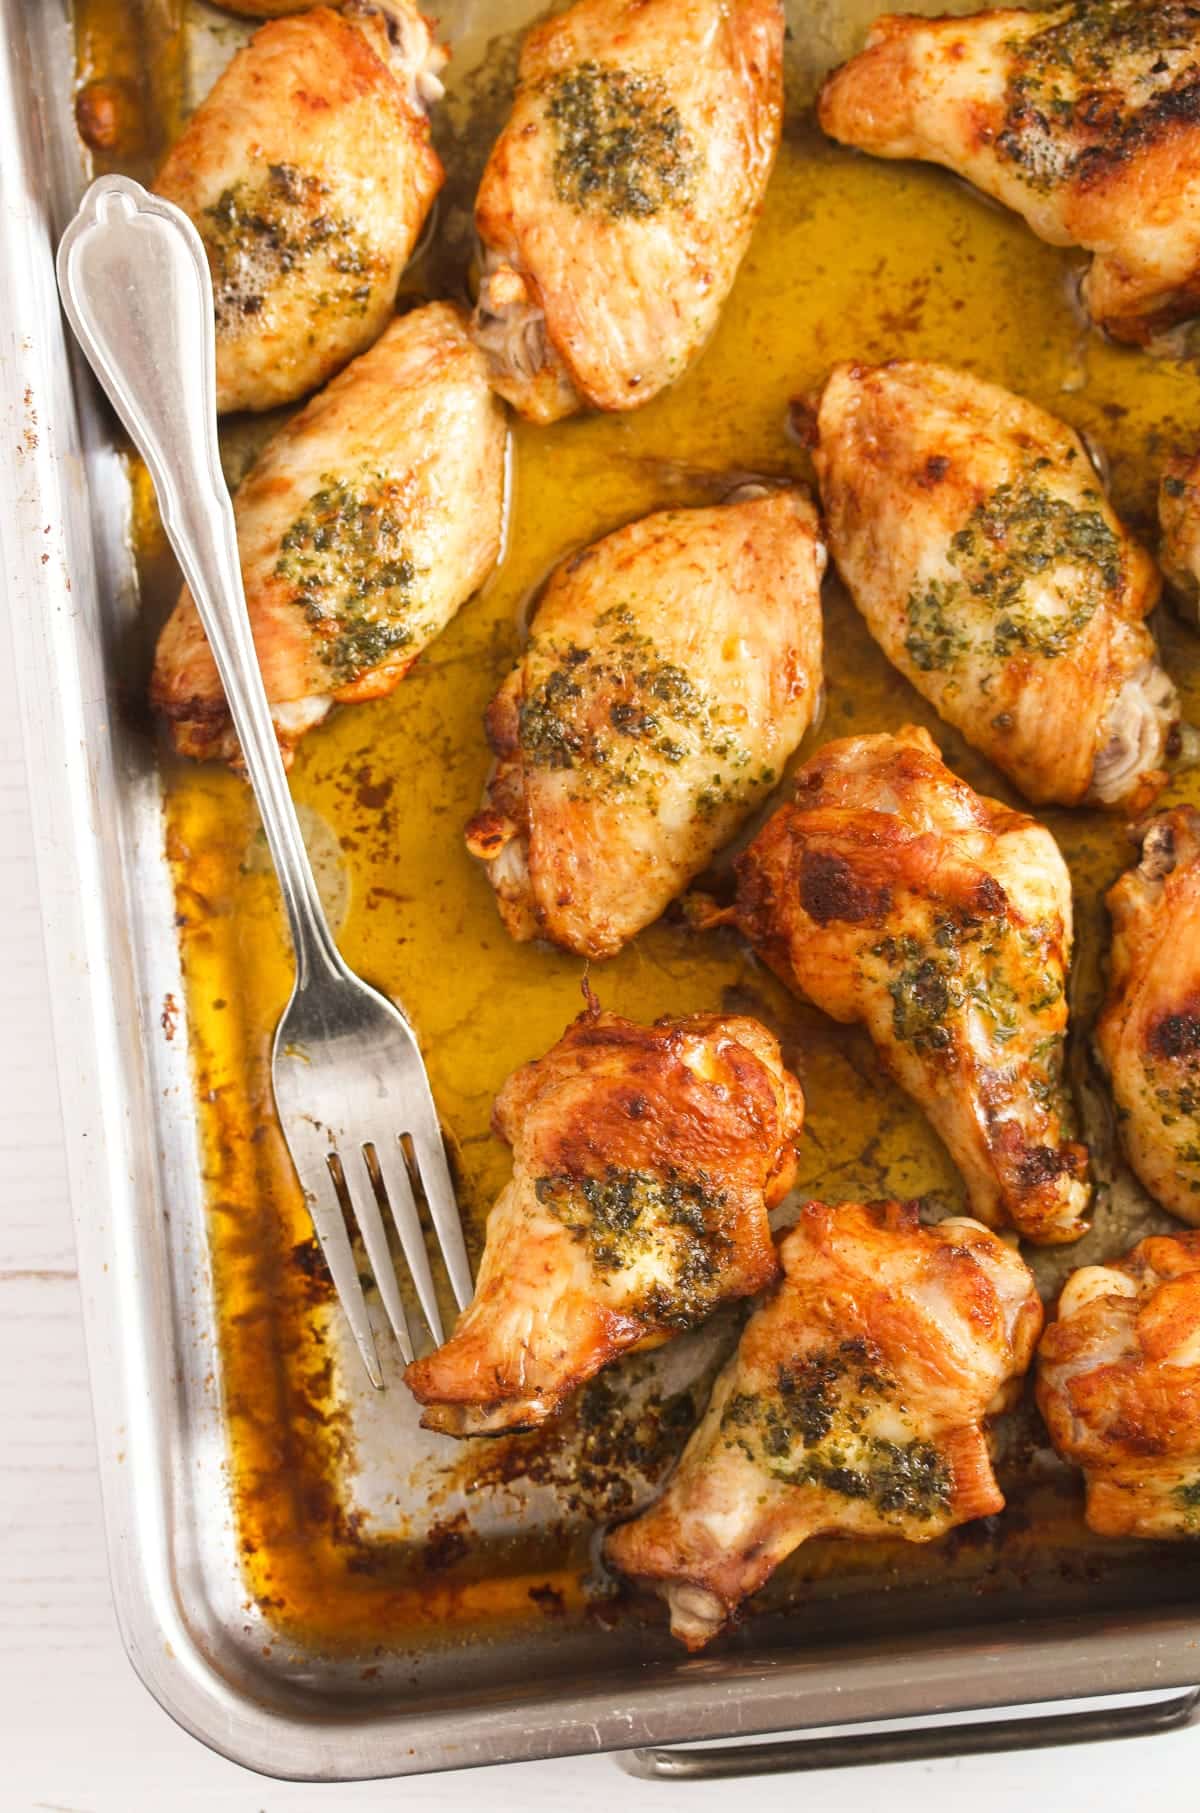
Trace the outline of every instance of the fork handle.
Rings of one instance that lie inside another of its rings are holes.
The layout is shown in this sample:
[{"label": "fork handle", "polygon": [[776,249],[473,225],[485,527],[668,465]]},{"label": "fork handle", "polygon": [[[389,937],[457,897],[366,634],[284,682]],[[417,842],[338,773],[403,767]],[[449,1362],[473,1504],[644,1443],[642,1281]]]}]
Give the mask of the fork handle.
[{"label": "fork handle", "polygon": [[324,914],[293,804],[254,645],[243,587],[234,515],[220,464],[217,435],[214,308],[207,256],[198,233],[184,212],[124,176],[106,176],[92,183],[59,246],[57,269],[64,309],[88,360],[151,474],[166,532],[180,563],[212,651],[276,869],[291,929],[301,985],[315,969],[344,970]]}]

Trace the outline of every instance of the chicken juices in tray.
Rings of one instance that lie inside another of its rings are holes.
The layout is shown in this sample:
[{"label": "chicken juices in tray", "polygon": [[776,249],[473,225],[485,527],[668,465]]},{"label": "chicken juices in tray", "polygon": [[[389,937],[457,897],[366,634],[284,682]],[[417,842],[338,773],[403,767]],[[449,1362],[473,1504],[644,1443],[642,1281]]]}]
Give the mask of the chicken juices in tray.
[{"label": "chicken juices in tray", "polygon": [[738,1349],[716,1381],[709,1404],[659,1502],[607,1536],[604,1553],[614,1567],[667,1599],[673,1633],[692,1650],[710,1641],[796,1547],[816,1535],[892,1536],[925,1543],[963,1522],[1003,1509],[984,1434],[984,1418],[1005,1406],[1006,1388],[1026,1371],[1042,1325],[1042,1308],[1032,1277],[1017,1252],[977,1223],[961,1218],[922,1228],[915,1208],[896,1203],[827,1205],[812,1202],[780,1245],[783,1280],[745,1326]]},{"label": "chicken juices in tray", "polygon": [[[237,491],[234,506],[247,606],[278,738],[286,756],[335,703],[377,698],[391,691],[463,603],[489,574],[500,553],[504,506],[506,423],[457,308],[436,302],[395,320],[383,335],[270,440]],[[193,601],[185,589],[159,640],[151,692],[181,754],[236,760],[238,754],[219,677]]]},{"label": "chicken juices in tray", "polygon": [[1179,701],[1143,620],[1158,600],[1161,582],[1154,562],[1117,520],[1078,435],[1035,405],[971,374],[920,360],[877,366],[842,364],[831,373],[818,402],[814,453],[832,556],[876,642],[919,692],[1032,801],[1141,810],[1162,787],[1177,734]]},{"label": "chicken juices in tray", "polygon": [[485,256],[475,330],[499,391],[530,420],[547,423],[585,407],[617,411],[641,406],[683,373],[713,328],[750,240],[779,142],[782,114],[783,7],[778,0],[582,0],[533,28],[523,45],[514,110],[490,157],[477,199],[476,221]]},{"label": "chicken juices in tray", "polygon": [[1065,983],[1073,930],[1069,874],[1050,832],[1025,815],[980,797],[945,766],[926,732],[910,727],[898,733],[844,739],[824,746],[796,775],[794,800],[778,809],[737,862],[736,923],[785,982],[837,1021],[863,1023],[888,1070],[929,1116],[963,1176],[972,1210],[980,1219],[1048,1245],[1076,1239],[1085,1231],[1087,1150],[1068,1137],[1061,1075],[1067,1018]]},{"label": "chicken juices in tray", "polygon": [[318,387],[377,338],[391,318],[399,279],[443,179],[442,167],[430,139],[426,103],[442,91],[437,76],[446,56],[409,0],[350,0],[339,13],[323,6],[265,25],[235,57],[191,118],[157,173],[156,191],[188,212],[203,239],[212,271],[217,332],[217,408],[263,410],[291,401]]},{"label": "chicken juices in tray", "polygon": [[660,914],[767,794],[812,721],[822,696],[820,584],[825,562],[815,511],[802,489],[759,487],[718,507],[664,511],[629,525],[567,559],[552,576],[535,615],[525,655],[488,707],[488,732],[497,757],[484,809],[467,826],[468,848],[486,864],[505,926],[518,941],[541,936],[588,957],[607,957]]},{"label": "chicken juices in tray", "polygon": [[702,1015],[644,1026],[602,1011],[593,1002],[548,1054],[511,1075],[495,1102],[494,1128],[513,1148],[513,1176],[490,1211],[475,1295],[446,1344],[407,1367],[406,1382],[424,1407],[423,1424],[459,1436],[531,1428],[554,1414],[572,1391],[625,1351],[655,1347],[705,1319],[722,1303],[754,1294],[779,1273],[766,1213],[791,1187],[804,1101],[772,1035],[751,1018]]},{"label": "chicken juices in tray", "polygon": [[834,138],[885,158],[920,158],[947,166],[1024,217],[1036,233],[1055,245],[1080,245],[1095,254],[1081,291],[1089,316],[1118,339],[1140,343],[1200,310],[1200,11],[1188,0],[1074,0],[1048,9],[997,9],[958,19],[889,15],[877,20],[864,51],[830,76],[820,97],[819,122]]}]

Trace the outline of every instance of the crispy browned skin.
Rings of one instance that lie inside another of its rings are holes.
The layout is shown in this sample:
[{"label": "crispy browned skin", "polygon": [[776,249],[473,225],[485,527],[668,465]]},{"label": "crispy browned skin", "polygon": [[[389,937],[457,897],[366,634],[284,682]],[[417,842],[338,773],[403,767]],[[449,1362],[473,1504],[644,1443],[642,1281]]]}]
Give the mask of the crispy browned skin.
[{"label": "crispy browned skin", "polygon": [[1160,559],[1164,572],[1192,620],[1200,614],[1200,453],[1189,457],[1181,455],[1170,458],[1165,467],[1159,489],[1159,516],[1162,532]]},{"label": "crispy browned skin", "polygon": [[815,511],[803,490],[789,487],[713,508],[661,512],[629,525],[568,559],[553,575],[539,606],[525,654],[488,708],[488,733],[497,757],[484,808],[467,826],[468,848],[486,863],[505,925],[519,941],[539,935],[586,956],[606,957],[659,915],[768,792],[811,722],[822,692],[820,582],[825,562]]},{"label": "crispy browned skin", "polygon": [[847,739],[825,745],[796,775],[795,801],[780,808],[737,862],[737,923],[784,981],[838,1021],[863,1023],[888,1070],[928,1114],[963,1176],[973,1213],[992,1226],[1010,1225],[1041,1244],[1070,1241],[1085,1232],[1087,1150],[1066,1137],[1061,1072],[1067,1013],[1065,986],[1072,928],[1069,874],[1051,834],[1027,816],[981,797],[943,765],[927,732],[909,726],[898,733]]},{"label": "crispy browned skin", "polygon": [[1143,809],[1167,779],[1164,764],[1178,727],[1178,699],[1143,620],[1159,598],[1160,581],[1154,562],[1122,527],[1075,432],[1030,402],[968,373],[923,361],[899,361],[879,367],[835,366],[820,397],[815,457],[833,557],[875,639],[890,659],[947,720],[1009,776],[1030,800]]},{"label": "crispy browned skin", "polygon": [[398,0],[384,9],[363,2],[336,13],[323,6],[264,26],[235,57],[191,118],[157,174],[154,188],[189,213],[205,244],[212,270],[216,311],[218,410],[264,410],[293,400],[318,387],[377,338],[391,318],[397,285],[444,175],[430,139],[425,100],[441,90],[435,74],[445,57],[411,4]]},{"label": "crispy browned skin", "polygon": [[784,1067],[776,1040],[753,1019],[704,1015],[644,1027],[592,1006],[545,1057],[513,1073],[496,1100],[493,1126],[513,1146],[513,1176],[491,1210],[475,1295],[446,1345],[407,1367],[406,1381],[425,1409],[423,1425],[460,1436],[532,1427],[553,1415],[571,1392],[623,1352],[657,1346],[708,1316],[721,1303],[755,1293],[779,1270],[766,1213],[790,1188],[804,1107],[799,1085]]},{"label": "crispy browned skin", "polygon": [[1085,1471],[1087,1525],[1104,1536],[1157,1538],[1200,1535],[1200,1233],[1145,1238],[1122,1259],[1078,1270],[1068,1281],[1039,1348],[1037,1399],[1056,1450]]},{"label": "crispy browned skin", "polygon": [[915,1207],[892,1202],[874,1205],[809,1203],[780,1247],[784,1281],[750,1320],[662,1497],[647,1512],[608,1535],[605,1554],[616,1568],[659,1591],[670,1606],[672,1632],[693,1650],[709,1642],[795,1548],[815,1535],[898,1536],[917,1543],[935,1539],[957,1524],[1003,1509],[981,1424],[1028,1366],[1043,1320],[1034,1280],[1016,1252],[973,1220],[958,1219],[923,1229]]},{"label": "crispy browned skin", "polygon": [[[269,441],[236,493],[234,504],[248,611],[276,730],[285,757],[334,704],[364,701],[390,692],[491,570],[501,549],[506,414],[488,386],[482,359],[470,340],[461,313],[449,303],[433,303],[395,320],[373,347],[351,364]],[[239,759],[217,670],[187,588],[160,636],[151,688],[153,704],[168,717],[175,746],[187,756]]]},{"label": "crispy browned skin", "polygon": [[1113,932],[1108,999],[1096,1029],[1097,1047],[1110,1077],[1122,1142],[1141,1183],[1172,1213],[1200,1226],[1200,813],[1188,806],[1159,814],[1139,829],[1141,859],[1110,890],[1107,897]]},{"label": "crispy browned skin", "polygon": [[499,391],[529,419],[546,423],[584,406],[617,411],[641,405],[682,374],[712,330],[750,239],[777,149],[781,127],[783,10],[778,0],[582,0],[533,28],[524,42],[513,112],[490,157],[477,198],[476,221],[486,258],[475,325]]},{"label": "crispy browned skin", "polygon": [[1095,254],[1082,293],[1092,319],[1120,339],[1141,343],[1200,309],[1200,12],[1190,0],[1079,0],[1047,11],[1002,9],[959,18],[880,17],[863,52],[828,78],[819,102],[820,123],[833,137],[883,157],[923,159],[948,166],[1023,216],[1039,237],[1057,245],[1080,245]]}]

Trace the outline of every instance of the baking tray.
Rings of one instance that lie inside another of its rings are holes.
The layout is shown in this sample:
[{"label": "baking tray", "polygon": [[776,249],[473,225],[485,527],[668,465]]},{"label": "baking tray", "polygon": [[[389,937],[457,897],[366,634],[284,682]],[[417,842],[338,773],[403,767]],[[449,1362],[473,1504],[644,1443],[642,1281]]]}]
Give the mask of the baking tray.
[{"label": "baking tray", "polygon": [[[1006,1424],[999,1466],[1011,1509],[934,1545],[809,1543],[738,1631],[699,1658],[678,1653],[656,1608],[623,1598],[597,1565],[593,1530],[660,1478],[686,1431],[686,1406],[736,1334],[732,1318],[616,1371],[560,1434],[448,1449],[420,1432],[404,1389],[371,1395],[341,1339],[262,1097],[256,1033],[284,976],[277,911],[238,781],[165,763],[141,704],[149,639],[172,589],[146,486],[62,336],[51,251],[87,177],[71,112],[80,43],[60,0],[1,0],[0,381],[7,433],[0,468],[0,513],[32,792],[114,1595],[126,1647],[148,1688],[183,1726],[235,1760],[276,1776],[339,1780],[636,1745],[648,1770],[666,1767],[654,1745],[1176,1686],[1200,1677],[1200,1573],[1187,1546],[1102,1545],[1083,1531],[1077,1487],[1040,1444],[1032,1418]],[[511,661],[523,604],[555,555],[655,502],[709,496],[735,470],[804,470],[783,432],[786,399],[841,353],[988,351],[991,373],[1069,412],[1111,456],[1117,503],[1145,527],[1150,471],[1167,438],[1200,423],[1200,387],[1191,368],[1101,346],[1070,315],[1071,262],[937,172],[871,166],[820,144],[803,122],[816,73],[858,42],[873,5],[791,7],[788,145],[768,204],[794,218],[785,260],[767,220],[705,361],[656,414],[568,427],[557,493],[535,430],[517,434],[515,529],[502,577],[459,620],[393,702],[344,713],[303,751],[293,780],[349,955],[412,1007],[454,1137],[474,1232],[504,1159],[483,1133],[488,1102],[512,1060],[548,1046],[574,1009],[579,965],[481,933],[463,902],[480,889],[449,825],[444,890],[405,841],[388,785],[416,749],[449,755],[453,724],[428,738],[419,712],[453,696],[474,713]],[[791,1004],[729,936],[698,948],[670,921],[592,977],[607,1005],[643,1014],[736,1001],[777,1024],[811,1097],[801,1187],[840,1196],[889,1188],[953,1206],[958,1185],[936,1141],[883,1080],[864,1041]],[[202,4],[87,2],[79,17],[85,77],[116,56],[142,111],[144,162],[239,38],[239,28]],[[451,171],[435,241],[408,283],[462,281],[474,176],[513,69],[514,35],[534,6],[443,6],[457,98],[441,127]],[[827,596],[830,704],[820,737],[930,713],[886,670],[835,587]],[[1161,1222],[1111,1159],[1102,1106],[1077,1035],[1075,1077],[1106,1180],[1094,1235],[1038,1262],[1042,1285]],[[1079,815],[1049,814],[1085,887],[1076,985],[1086,1021],[1103,942],[1097,890],[1124,862],[1118,829]],[[477,1025],[438,1006],[455,971],[477,976]],[[1169,659],[1196,713],[1190,633],[1164,622]],[[975,783],[1003,792],[984,764],[941,728],[949,759]],[[243,1035],[213,1031],[224,981],[237,983]],[[363,873],[372,875],[385,936],[362,930]],[[225,449],[234,478],[257,431],[233,432]],[[991,311],[989,336],[975,337],[969,309]],[[870,1137],[846,1144],[847,1109]],[[771,1746],[754,1766],[795,1762]],[[770,381],[747,388],[751,361]]]}]

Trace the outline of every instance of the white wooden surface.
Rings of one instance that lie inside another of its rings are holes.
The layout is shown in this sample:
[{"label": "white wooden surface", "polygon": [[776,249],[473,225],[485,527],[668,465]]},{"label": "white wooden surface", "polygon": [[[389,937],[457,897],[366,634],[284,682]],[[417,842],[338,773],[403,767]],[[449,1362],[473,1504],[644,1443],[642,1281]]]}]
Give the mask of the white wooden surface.
[{"label": "white wooden surface", "polygon": [[351,1787],[300,1787],[265,1781],[211,1754],[176,1728],[148,1697],[123,1656],[112,1615],[103,1552],[92,1432],[47,1009],[47,984],[32,860],[33,843],[16,722],[9,630],[0,600],[0,1432],[0,1813],[351,1813],[388,1807],[547,1810],[685,1808],[697,1813],[752,1796],[761,1813],[802,1805],[827,1813],[853,1813],[878,1804],[893,1813],[935,1813],[966,1805],[974,1813],[1029,1808],[1125,1808],[1144,1796],[1157,1813],[1195,1813],[1200,1801],[1200,1728],[1169,1737],[1014,1756],[695,1787],[633,1782],[605,1756]]}]

